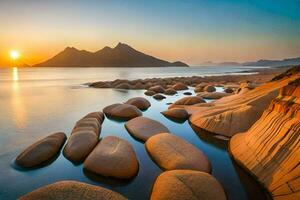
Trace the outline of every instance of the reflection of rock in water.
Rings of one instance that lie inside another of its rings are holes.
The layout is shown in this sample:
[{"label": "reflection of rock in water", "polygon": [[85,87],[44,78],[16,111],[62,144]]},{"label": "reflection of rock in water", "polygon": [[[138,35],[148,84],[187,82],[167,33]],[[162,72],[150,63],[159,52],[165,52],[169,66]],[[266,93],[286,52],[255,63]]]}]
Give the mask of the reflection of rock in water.
[{"label": "reflection of rock in water", "polygon": [[203,142],[207,143],[225,151],[227,150],[228,140],[224,140],[214,137],[214,134],[213,134],[198,127],[197,127],[190,123],[190,125],[191,127],[198,136]]}]

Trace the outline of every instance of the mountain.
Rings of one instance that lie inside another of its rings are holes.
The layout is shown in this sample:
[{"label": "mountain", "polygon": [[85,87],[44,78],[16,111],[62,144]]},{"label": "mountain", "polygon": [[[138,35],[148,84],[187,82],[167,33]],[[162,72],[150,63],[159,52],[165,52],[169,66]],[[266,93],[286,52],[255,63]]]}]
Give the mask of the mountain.
[{"label": "mountain", "polygon": [[156,58],[138,51],[126,44],[122,43],[118,43],[118,44],[115,48],[105,47],[100,50],[95,52],[91,52],[83,50],[79,50],[73,47],[68,47],[53,57],[46,61],[35,65],[32,67],[157,67],[180,66],[184,66],[188,67],[188,65],[184,63],[179,61],[175,62],[170,62]]},{"label": "mountain", "polygon": [[298,58],[291,58],[280,60],[259,60],[254,62],[250,62],[242,63],[243,66],[277,66],[294,65],[299,65],[300,63],[300,57],[296,57]]}]

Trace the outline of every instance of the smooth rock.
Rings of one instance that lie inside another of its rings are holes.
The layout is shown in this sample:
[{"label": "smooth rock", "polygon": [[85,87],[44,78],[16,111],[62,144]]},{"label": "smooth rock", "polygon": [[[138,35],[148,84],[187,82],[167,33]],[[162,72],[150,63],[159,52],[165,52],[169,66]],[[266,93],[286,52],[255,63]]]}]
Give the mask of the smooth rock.
[{"label": "smooth rock", "polygon": [[145,91],[144,94],[148,96],[152,96],[156,94],[156,92],[149,90]]},{"label": "smooth rock", "polygon": [[123,139],[113,136],[107,136],[101,140],[92,152],[87,158],[84,163],[84,168],[89,171],[93,173],[107,177],[110,177],[122,179],[128,179],[133,177],[137,174],[139,166],[136,156],[135,152],[130,143]]},{"label": "smooth rock", "polygon": [[129,104],[135,106],[141,110],[147,110],[151,105],[151,103],[146,99],[142,97],[134,97],[136,98],[132,98],[125,102],[127,104]]},{"label": "smooth rock", "polygon": [[226,97],[232,95],[231,93],[215,92],[203,92],[205,93],[200,93],[196,95],[206,99],[220,99],[224,97]]},{"label": "smooth rock", "polygon": [[177,83],[171,87],[173,88],[173,89],[177,91],[180,90],[187,90],[188,89],[187,85],[184,84],[180,82],[178,83]]},{"label": "smooth rock", "polygon": [[204,91],[209,92],[215,92],[216,90],[216,88],[214,86],[208,85],[204,87]]},{"label": "smooth rock", "polygon": [[145,141],[150,137],[157,134],[165,132],[169,132],[168,128],[159,122],[146,117],[137,117],[125,123],[125,126],[127,130],[133,137],[143,141]]},{"label": "smooth rock", "polygon": [[84,118],[96,118],[100,124],[102,124],[105,118],[104,114],[102,112],[98,111],[99,112],[92,112],[83,117]]},{"label": "smooth rock", "polygon": [[173,170],[171,171],[164,172],[158,176],[154,184],[151,195],[150,200],[226,200],[226,195],[221,185],[214,177],[209,174],[202,172],[190,170]]},{"label": "smooth rock", "polygon": [[63,153],[65,157],[69,160],[73,162],[79,163],[84,161],[84,160],[94,148],[97,145],[98,141],[98,136],[97,136],[92,132],[94,131],[81,131],[71,135],[64,149]]},{"label": "smooth rock", "polygon": [[114,87],[117,89],[131,89],[131,85],[127,83],[121,83],[117,85]]},{"label": "smooth rock", "polygon": [[135,106],[127,104],[113,104],[109,106],[108,106],[103,109],[103,112],[108,116],[114,118],[118,118],[124,120],[128,120],[142,115],[141,111]]},{"label": "smooth rock", "polygon": [[66,140],[66,136],[65,133],[59,132],[50,135],[36,142],[28,147],[18,155],[15,161],[17,165],[18,165],[25,168],[29,168],[36,167],[45,163],[49,161],[54,158],[59,152]]},{"label": "smooth rock", "polygon": [[174,108],[172,109],[173,108],[169,109],[163,112],[160,112],[165,116],[170,118],[181,119],[179,120],[184,120],[188,119],[189,115],[188,113],[185,109],[181,108]]},{"label": "smooth rock", "polygon": [[152,97],[157,100],[161,100],[167,98],[163,95],[159,94],[156,94]]},{"label": "smooth rock", "polygon": [[209,161],[205,154],[197,148],[183,139],[179,137],[169,133],[162,133],[153,136],[148,139],[145,144],[147,151],[158,166],[165,170],[185,169],[202,171],[209,173],[211,172],[211,166]]},{"label": "smooth rock", "polygon": [[125,200],[127,199],[120,194],[111,190],[98,186],[91,185],[86,183],[74,181],[60,181],[55,183],[41,187],[19,198],[19,200],[97,200],[95,199],[104,200]]},{"label": "smooth rock", "polygon": [[153,91],[157,93],[164,93],[165,89],[161,86],[159,85],[155,85],[157,86],[153,86],[148,89],[152,91]]},{"label": "smooth rock", "polygon": [[205,100],[204,102],[203,98],[196,96],[193,96],[189,97],[185,97],[178,100],[173,104],[178,105],[192,105],[200,103],[205,103]]},{"label": "smooth rock", "polygon": [[95,135],[98,136],[100,135],[101,128],[101,124],[99,122],[96,118],[84,118],[78,121],[77,122],[74,127],[71,134],[73,134],[73,132],[78,131],[79,128],[81,128],[81,130],[94,130]]},{"label": "smooth rock", "polygon": [[172,95],[177,94],[177,91],[172,88],[169,88],[165,90],[164,94],[167,95]]},{"label": "smooth rock", "polygon": [[227,88],[223,91],[226,93],[233,93],[235,91],[231,88]]}]

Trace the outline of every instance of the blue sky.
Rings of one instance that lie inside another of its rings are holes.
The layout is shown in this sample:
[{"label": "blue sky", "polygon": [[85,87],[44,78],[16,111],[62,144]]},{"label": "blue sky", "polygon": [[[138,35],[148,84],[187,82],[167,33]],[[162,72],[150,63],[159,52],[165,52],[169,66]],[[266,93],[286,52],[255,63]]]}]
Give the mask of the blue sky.
[{"label": "blue sky", "polygon": [[145,1],[137,0],[125,1],[83,0],[49,1],[27,0],[0,0],[0,43],[4,45],[0,49],[0,61],[6,51],[10,48],[20,49],[32,63],[41,61],[67,46],[74,46],[78,48],[94,51],[105,46],[114,46],[119,41],[127,43],[140,50],[168,60],[181,60],[193,64],[209,61],[245,61],[262,58],[269,59],[276,59],[300,56],[300,1],[296,0],[258,0],[254,1],[246,0],[201,0]]}]

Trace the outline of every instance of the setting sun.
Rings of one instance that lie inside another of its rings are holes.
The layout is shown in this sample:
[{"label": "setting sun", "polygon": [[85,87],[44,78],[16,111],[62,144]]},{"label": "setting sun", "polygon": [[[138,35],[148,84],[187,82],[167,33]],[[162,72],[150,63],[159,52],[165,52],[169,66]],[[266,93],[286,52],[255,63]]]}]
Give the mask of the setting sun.
[{"label": "setting sun", "polygon": [[11,59],[15,60],[19,58],[20,56],[19,52],[15,50],[14,50],[10,52],[10,55]]}]

